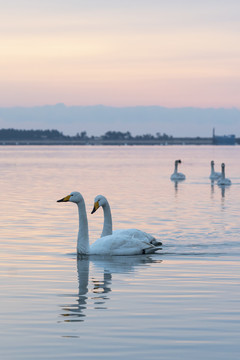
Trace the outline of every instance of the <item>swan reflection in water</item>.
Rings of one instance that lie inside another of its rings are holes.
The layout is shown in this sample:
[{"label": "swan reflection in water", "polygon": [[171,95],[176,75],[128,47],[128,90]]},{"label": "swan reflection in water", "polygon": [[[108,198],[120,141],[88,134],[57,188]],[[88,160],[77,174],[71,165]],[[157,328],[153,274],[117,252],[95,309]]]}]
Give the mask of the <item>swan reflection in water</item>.
[{"label": "swan reflection in water", "polygon": [[179,181],[176,180],[171,182],[175,183],[174,184],[175,196],[177,196],[179,188],[179,184],[180,184],[184,181],[182,180],[177,180]]},{"label": "swan reflection in water", "polygon": [[178,191],[178,181],[174,181],[174,183],[175,195],[177,195]]},{"label": "swan reflection in water", "polygon": [[[224,201],[226,191],[227,191],[231,190],[229,188],[229,186],[223,185],[218,185],[219,190],[220,188],[221,193],[221,197]],[[213,181],[211,181],[211,194],[212,196],[215,192],[215,182]]]},{"label": "swan reflection in water", "polygon": [[[110,293],[113,279],[113,274],[124,274],[134,272],[139,267],[150,264],[163,262],[160,260],[155,260],[150,257],[145,255],[136,257],[132,256],[89,256],[83,255],[77,257],[78,287],[78,293],[70,295],[76,301],[72,304],[66,304],[61,306],[63,311],[64,312],[60,315],[64,317],[64,322],[83,322],[87,315],[87,308],[98,310],[101,309],[107,309],[107,302],[111,300],[109,293]],[[90,263],[98,271],[94,271],[94,276],[90,276],[90,283],[89,280],[89,267]],[[101,278],[95,277],[101,273]],[[67,293],[65,297],[70,297]]]}]

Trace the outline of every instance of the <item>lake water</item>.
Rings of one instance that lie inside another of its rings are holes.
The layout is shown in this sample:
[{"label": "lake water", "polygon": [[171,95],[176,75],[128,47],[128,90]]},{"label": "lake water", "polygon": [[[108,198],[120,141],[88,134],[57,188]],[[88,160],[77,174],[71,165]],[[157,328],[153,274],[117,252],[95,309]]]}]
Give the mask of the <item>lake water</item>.
[{"label": "lake water", "polygon": [[[161,359],[219,359],[239,359],[240,347],[240,147],[171,146],[139,147],[66,147],[62,146],[44,147],[15,147],[0,147],[1,218],[0,241],[0,358],[6,360],[25,359]],[[55,202],[72,191],[80,191],[85,199],[89,222],[90,243],[99,237],[103,222],[102,210],[90,215],[95,195],[101,194],[107,197],[111,205],[115,229],[136,227],[152,234],[163,242],[162,251],[150,256],[144,255],[132,257],[86,257],[76,260],[76,242],[78,226],[77,208],[75,204]],[[232,179],[232,185],[225,189],[209,182],[210,160],[215,160],[216,170],[220,171],[221,161],[226,163],[226,176]],[[183,161],[178,170],[186,174],[186,181],[176,184],[170,181],[174,160],[179,158]]]}]

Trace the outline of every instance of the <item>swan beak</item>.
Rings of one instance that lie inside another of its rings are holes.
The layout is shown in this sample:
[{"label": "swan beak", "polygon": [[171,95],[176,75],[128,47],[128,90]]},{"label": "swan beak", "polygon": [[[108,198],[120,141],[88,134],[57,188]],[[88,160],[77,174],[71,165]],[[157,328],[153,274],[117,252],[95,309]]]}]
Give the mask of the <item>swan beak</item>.
[{"label": "swan beak", "polygon": [[65,202],[69,201],[69,200],[71,196],[72,195],[69,195],[59,200],[56,201],[58,202]]},{"label": "swan beak", "polygon": [[93,209],[91,213],[92,215],[99,207],[99,202],[98,201],[94,203],[94,205]]}]

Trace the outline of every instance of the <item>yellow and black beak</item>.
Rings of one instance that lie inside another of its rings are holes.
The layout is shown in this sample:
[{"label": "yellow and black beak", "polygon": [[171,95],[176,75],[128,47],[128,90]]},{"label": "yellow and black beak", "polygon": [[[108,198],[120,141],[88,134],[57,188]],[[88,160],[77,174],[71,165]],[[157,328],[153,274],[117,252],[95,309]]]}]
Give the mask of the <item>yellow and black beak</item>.
[{"label": "yellow and black beak", "polygon": [[93,214],[99,207],[99,203],[97,200],[94,204],[93,210],[92,210],[91,214]]},{"label": "yellow and black beak", "polygon": [[58,202],[65,202],[69,201],[69,200],[71,196],[72,195],[69,195],[59,200],[56,201]]}]

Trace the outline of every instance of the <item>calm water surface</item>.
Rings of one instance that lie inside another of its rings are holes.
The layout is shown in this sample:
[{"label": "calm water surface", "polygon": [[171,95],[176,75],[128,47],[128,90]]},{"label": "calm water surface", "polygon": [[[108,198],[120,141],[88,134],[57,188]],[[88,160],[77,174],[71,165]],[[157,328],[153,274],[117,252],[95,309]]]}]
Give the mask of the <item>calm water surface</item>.
[{"label": "calm water surface", "polygon": [[[1,250],[0,257],[0,358],[5,360],[26,359],[129,359],[239,359],[240,347],[240,222],[239,218],[240,188],[240,147],[66,147],[15,147],[0,147],[1,218],[0,241]],[[90,216],[93,205],[94,197],[99,194],[105,195],[112,206],[114,229],[135,227],[150,233],[161,239],[164,245],[162,251],[152,256],[120,257],[84,257],[76,260],[76,242],[78,222],[77,207],[73,203],[60,204],[55,201],[67,195],[72,191],[80,191],[85,198],[89,221],[90,243],[100,236],[103,221],[102,210]],[[232,181],[232,186],[225,189],[209,182],[210,162],[213,158],[216,164],[216,170],[220,171],[220,162],[226,162],[226,174]],[[183,161],[179,170],[187,175],[186,181],[176,184],[170,181],[174,160],[179,158]]]}]

